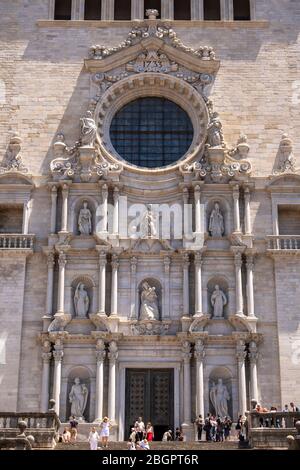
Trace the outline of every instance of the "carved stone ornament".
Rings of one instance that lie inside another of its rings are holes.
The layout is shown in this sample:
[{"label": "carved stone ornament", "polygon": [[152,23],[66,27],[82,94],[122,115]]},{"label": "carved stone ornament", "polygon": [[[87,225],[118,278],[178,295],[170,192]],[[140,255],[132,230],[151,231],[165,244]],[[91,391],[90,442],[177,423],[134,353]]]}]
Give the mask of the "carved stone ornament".
[{"label": "carved stone ornament", "polygon": [[[212,103],[209,99],[206,104],[210,115],[210,122],[208,126],[207,143],[205,147],[204,153],[200,161],[189,164],[184,164],[181,168],[182,173],[194,173],[196,178],[200,180],[204,180],[209,183],[227,183],[233,178],[239,175],[247,175],[251,173],[252,169],[251,163],[249,161],[240,159],[240,153],[229,151],[224,140],[221,122],[218,113],[214,113]],[[235,159],[238,155],[238,160]]]},{"label": "carved stone ornament", "polygon": [[279,175],[285,173],[296,173],[296,162],[295,158],[293,154],[293,141],[289,138],[287,134],[283,134],[279,147],[279,167],[273,171],[273,175]]},{"label": "carved stone ornament", "polygon": [[64,331],[64,330],[67,325],[71,321],[72,317],[70,314],[63,314],[59,313],[54,315],[54,318],[50,325],[49,324],[48,331],[50,333]]},{"label": "carved stone ornament", "polygon": [[165,40],[167,44],[175,48],[186,52],[201,60],[212,61],[216,59],[213,48],[206,46],[195,49],[184,45],[180,39],[177,36],[176,32],[171,28],[169,24],[160,22],[154,22],[154,24],[143,22],[142,24],[134,27],[132,29],[129,33],[126,40],[114,47],[106,47],[102,45],[93,45],[89,50],[89,58],[98,60],[102,60],[111,55],[128,48],[129,47],[137,44],[143,40],[150,37],[154,37]]},{"label": "carved stone ornament", "polygon": [[250,147],[248,143],[248,139],[246,135],[245,134],[241,134],[237,142],[237,143],[236,147],[228,152],[229,155],[234,158],[242,159],[247,158],[248,155],[250,150]]},{"label": "carved stone ornament", "polygon": [[126,70],[129,72],[141,73],[148,72],[165,73],[174,72],[178,71],[178,64],[168,58],[166,54],[155,50],[146,50],[137,57],[135,61],[129,62],[126,66]]},{"label": "carved stone ornament", "polygon": [[[95,129],[91,127],[89,133],[88,125],[81,121],[81,125],[85,130],[85,135],[84,146],[81,139],[72,147],[68,147],[65,143],[64,135],[61,133],[57,135],[57,139],[53,146],[53,151],[56,158],[51,162],[50,167],[51,172],[55,180],[71,179],[75,181],[80,181],[85,182],[96,181],[100,179],[107,179],[110,173],[120,173],[123,167],[118,164],[109,164],[102,156],[97,138],[95,134]],[[89,116],[88,120],[92,119]],[[96,140],[94,143],[94,137]]]},{"label": "carved stone ornament", "polygon": [[150,321],[144,320],[146,321],[133,322],[131,325],[131,331],[133,335],[144,335],[148,336],[157,335],[162,335],[166,334],[169,329],[170,325],[169,323],[158,321]]},{"label": "carved stone ornament", "polygon": [[28,169],[25,166],[22,161],[21,150],[22,139],[17,135],[11,136],[11,138],[2,163],[0,166],[0,174],[12,172],[28,173]]}]

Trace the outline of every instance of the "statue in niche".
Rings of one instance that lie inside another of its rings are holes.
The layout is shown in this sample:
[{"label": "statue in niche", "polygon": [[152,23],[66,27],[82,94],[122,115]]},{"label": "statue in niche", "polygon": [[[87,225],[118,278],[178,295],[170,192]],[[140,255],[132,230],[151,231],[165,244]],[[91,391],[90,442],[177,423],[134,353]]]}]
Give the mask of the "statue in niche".
[{"label": "statue in niche", "polygon": [[142,283],[141,301],[140,316],[140,320],[159,320],[159,315],[158,298],[155,287],[151,287],[147,282]]},{"label": "statue in niche", "polygon": [[93,147],[96,139],[97,129],[97,127],[95,121],[92,117],[92,115],[91,111],[87,111],[86,116],[80,119],[81,127],[81,136],[80,141],[82,145],[91,146]]},{"label": "statue in niche", "polygon": [[221,318],[223,317],[223,313],[224,307],[227,303],[227,299],[224,293],[217,284],[211,298],[211,303],[213,307],[213,317],[216,318]]},{"label": "statue in niche", "polygon": [[210,392],[210,399],[214,407],[216,416],[222,418],[228,416],[228,401],[230,400],[230,396],[227,388],[223,383],[223,382],[222,378],[218,379],[218,383],[213,382],[212,385]]},{"label": "statue in niche", "polygon": [[210,216],[209,227],[209,231],[212,237],[222,237],[224,234],[225,229],[224,222],[224,218],[220,210],[219,204],[215,202],[214,208]]},{"label": "statue in niche", "polygon": [[149,205],[146,212],[144,213],[143,218],[141,224],[141,232],[143,237],[148,238],[157,238],[157,219],[156,215],[153,211],[151,205]]},{"label": "statue in niche", "polygon": [[89,308],[89,297],[87,292],[83,283],[79,283],[76,289],[74,297],[74,304],[75,308],[76,316],[80,318],[86,318]]},{"label": "statue in niche", "polygon": [[72,386],[71,391],[69,395],[69,400],[72,405],[71,406],[71,415],[76,417],[77,418],[83,418],[83,415],[86,407],[88,396],[88,389],[85,384],[81,384],[79,378],[75,378],[74,383]]},{"label": "statue in niche", "polygon": [[82,209],[80,211],[78,221],[78,225],[79,231],[81,235],[90,235],[92,232],[92,216],[91,212],[88,208],[88,206],[87,202],[84,202],[83,205]]},{"label": "statue in niche", "polygon": [[224,138],[222,128],[222,124],[219,117],[218,113],[214,112],[212,115],[210,122],[208,126],[208,145],[213,148],[216,147],[220,147],[224,145]]}]

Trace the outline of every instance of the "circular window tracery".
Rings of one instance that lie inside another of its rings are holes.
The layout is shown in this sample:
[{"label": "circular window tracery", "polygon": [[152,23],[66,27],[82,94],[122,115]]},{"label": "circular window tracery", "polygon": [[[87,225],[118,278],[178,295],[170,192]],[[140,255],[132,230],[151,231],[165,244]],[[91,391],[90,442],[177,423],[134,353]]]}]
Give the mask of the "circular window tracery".
[{"label": "circular window tracery", "polygon": [[110,131],[110,137],[112,145],[117,152],[123,159],[132,164],[141,167],[154,168],[167,166],[177,161],[187,152],[193,141],[194,132],[192,123],[187,113],[182,108],[172,101],[161,97],[143,97],[135,100],[129,103],[116,113],[112,120]]}]

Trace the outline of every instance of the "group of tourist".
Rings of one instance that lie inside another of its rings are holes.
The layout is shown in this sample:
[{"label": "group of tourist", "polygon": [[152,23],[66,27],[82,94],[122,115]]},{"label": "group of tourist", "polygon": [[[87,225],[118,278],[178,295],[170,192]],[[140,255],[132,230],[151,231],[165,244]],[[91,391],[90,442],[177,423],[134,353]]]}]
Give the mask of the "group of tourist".
[{"label": "group of tourist", "polygon": [[152,442],[154,438],[154,429],[151,423],[152,422],[148,422],[146,427],[142,417],[139,417],[136,421],[134,425],[131,429],[131,431],[127,445],[129,450],[146,450],[150,449],[149,442]]},{"label": "group of tourist", "polygon": [[206,441],[222,442],[229,439],[232,427],[232,421],[229,417],[225,416],[224,418],[217,417],[209,412],[204,420],[201,414],[195,421],[197,429],[197,435],[198,441],[202,440],[203,430],[205,433],[205,437]]},{"label": "group of tourist", "polygon": [[[100,424],[98,432],[94,425],[91,429],[88,437],[88,441],[90,446],[90,450],[97,450],[100,443],[100,441],[103,448],[107,448],[108,444],[110,424],[108,417],[104,417]],[[77,430],[79,422],[76,419],[73,415],[70,421],[69,427],[65,427],[63,433],[61,437],[63,443],[67,443],[71,444],[76,442],[77,438],[78,430]]]},{"label": "group of tourist", "polygon": [[[255,408],[255,412],[256,411],[262,415],[259,419],[260,427],[269,427],[282,428],[286,426],[286,424],[284,418],[281,418],[277,417],[274,421],[274,418],[266,418],[262,414],[276,412],[280,411],[275,406],[271,406],[269,410],[268,408],[262,406],[258,403]],[[283,413],[288,412],[286,413],[293,412],[300,412],[300,407],[296,406],[294,402],[290,402],[290,405],[286,404],[285,404],[283,409],[282,410]]]}]

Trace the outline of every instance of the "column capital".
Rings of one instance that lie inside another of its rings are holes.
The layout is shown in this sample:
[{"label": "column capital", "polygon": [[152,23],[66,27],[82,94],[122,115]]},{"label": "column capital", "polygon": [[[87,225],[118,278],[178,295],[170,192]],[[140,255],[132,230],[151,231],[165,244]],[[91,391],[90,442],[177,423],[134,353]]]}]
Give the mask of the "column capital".
[{"label": "column capital", "polygon": [[114,201],[115,203],[119,201],[119,197],[120,191],[119,187],[115,186],[113,190],[113,195]]},{"label": "column capital", "polygon": [[234,261],[235,265],[237,268],[241,268],[242,264],[242,254],[240,252],[236,252],[234,255]]},{"label": "column capital", "polygon": [[118,357],[118,347],[116,341],[111,341],[109,345],[109,351],[108,356],[110,363],[115,363]]},{"label": "column capital", "polygon": [[185,363],[189,363],[192,356],[191,351],[191,345],[189,341],[184,341],[182,344],[182,358]]},{"label": "column capital", "polygon": [[51,352],[51,342],[49,340],[45,340],[44,342],[43,340],[42,349],[43,353],[47,353]]},{"label": "column capital", "polygon": [[189,253],[184,253],[183,256],[182,255],[184,269],[187,269],[189,267],[190,263],[190,257]]},{"label": "column capital", "polygon": [[60,267],[65,267],[65,266],[67,262],[67,257],[65,253],[60,251],[59,256],[58,262]]},{"label": "column capital", "polygon": [[198,339],[195,344],[194,355],[197,360],[197,361],[201,361],[204,359],[205,355],[205,348],[203,340],[199,339]]},{"label": "column capital", "polygon": [[183,198],[184,204],[188,204],[189,196],[189,189],[186,187],[184,187],[182,192],[183,194]]},{"label": "column capital", "polygon": [[135,274],[137,269],[138,259],[135,257],[131,257],[130,259],[131,273],[134,274]]},{"label": "column capital", "polygon": [[201,189],[200,185],[196,185],[194,188],[194,192],[195,198],[200,198],[201,193]]},{"label": "column capital", "polygon": [[163,260],[164,264],[164,268],[165,274],[169,274],[170,271],[171,259],[169,256],[165,256]]},{"label": "column capital", "polygon": [[105,345],[104,341],[102,339],[98,339],[96,345],[96,349],[95,353],[96,355],[97,363],[102,363],[105,359],[106,356]]},{"label": "column capital", "polygon": [[106,197],[107,199],[108,195],[108,186],[109,185],[105,184],[101,186],[101,189],[103,197]]},{"label": "column capital", "polygon": [[53,269],[55,264],[55,256],[53,252],[49,252],[51,253],[48,253],[47,258],[47,264],[49,269]]},{"label": "column capital", "polygon": [[69,185],[67,184],[63,184],[62,187],[62,193],[65,198],[68,194],[69,192]]},{"label": "column capital", "polygon": [[107,253],[104,251],[100,251],[99,254],[99,265],[102,266],[106,266],[107,262]]},{"label": "column capital", "polygon": [[245,187],[244,192],[245,199],[246,198],[250,198],[250,193],[251,195],[250,189],[249,187]]},{"label": "column capital", "polygon": [[58,185],[54,184],[52,184],[49,188],[51,192],[51,195],[54,197],[58,196],[57,195],[58,189]]},{"label": "column capital", "polygon": [[247,255],[246,266],[248,270],[253,270],[254,268],[254,255],[250,254],[251,255]]},{"label": "column capital", "polygon": [[112,256],[111,266],[112,265],[113,270],[117,270],[119,266],[119,259],[118,255],[114,254]]},{"label": "column capital", "polygon": [[249,352],[248,356],[251,363],[256,363],[258,359],[258,349],[257,344],[253,341],[252,340],[249,346]]},{"label": "column capital", "polygon": [[245,359],[247,354],[245,350],[245,341],[243,340],[238,340],[238,342],[236,346],[236,356],[238,360],[238,362],[243,362]]},{"label": "column capital", "polygon": [[56,350],[53,352],[53,356],[55,360],[55,362],[61,362],[63,358],[64,353],[63,350]]},{"label": "column capital", "polygon": [[195,265],[199,267],[200,265],[201,267],[203,263],[203,259],[202,252],[196,252],[195,254],[194,261]]},{"label": "column capital", "polygon": [[234,185],[236,186],[233,186],[233,198],[234,200],[238,200],[240,196],[240,189],[238,185]]},{"label": "column capital", "polygon": [[49,364],[51,360],[52,356],[52,353],[50,352],[43,352],[42,355],[42,359],[43,363]]}]

